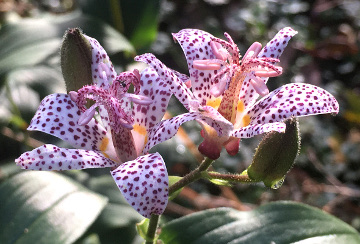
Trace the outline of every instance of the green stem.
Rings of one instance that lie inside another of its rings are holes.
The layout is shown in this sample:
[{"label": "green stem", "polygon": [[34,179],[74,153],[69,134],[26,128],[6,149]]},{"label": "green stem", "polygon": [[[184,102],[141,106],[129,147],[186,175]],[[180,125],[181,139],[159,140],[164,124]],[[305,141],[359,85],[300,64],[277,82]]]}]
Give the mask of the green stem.
[{"label": "green stem", "polygon": [[152,214],[150,218],[147,234],[146,233],[147,238],[145,239],[147,239],[145,243],[148,244],[153,244],[154,242],[156,232],[160,216],[161,215],[156,215]]},{"label": "green stem", "polygon": [[206,171],[210,166],[213,161],[213,160],[209,158],[205,158],[198,168],[191,172],[173,185],[169,187],[169,195],[170,195],[183,187],[201,178],[202,176],[202,172]]},{"label": "green stem", "polygon": [[248,175],[230,174],[223,174],[215,172],[207,172],[207,177],[210,179],[215,179],[224,180],[232,182],[246,183],[250,183],[255,182],[257,182],[251,179],[250,179]]}]

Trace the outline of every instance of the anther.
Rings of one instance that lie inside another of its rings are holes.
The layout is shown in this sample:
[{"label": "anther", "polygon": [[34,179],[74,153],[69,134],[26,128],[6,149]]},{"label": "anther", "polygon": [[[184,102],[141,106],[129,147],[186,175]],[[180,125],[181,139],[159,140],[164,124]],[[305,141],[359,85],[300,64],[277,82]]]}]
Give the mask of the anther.
[{"label": "anther", "polygon": [[140,105],[148,105],[152,103],[153,101],[153,100],[146,96],[138,95],[127,93],[125,94],[124,95],[124,96],[129,98],[132,102]]},{"label": "anther", "polygon": [[270,93],[265,83],[261,78],[257,77],[254,77],[256,78],[250,80],[251,85],[252,85],[255,90],[260,96],[264,96]]},{"label": "anther", "polygon": [[254,42],[248,49],[243,57],[243,61],[244,60],[247,58],[256,58],[260,52],[262,48],[262,45],[258,42]]},{"label": "anther", "polygon": [[222,60],[222,61],[226,61],[229,55],[225,48],[223,48],[221,44],[217,42],[213,41],[210,42],[210,46],[212,50],[212,51],[216,58]]},{"label": "anther", "polygon": [[70,99],[74,102],[76,102],[78,98],[78,93],[74,91],[70,91],[69,93]]},{"label": "anther", "polygon": [[221,68],[221,64],[217,62],[215,61],[217,60],[194,60],[193,62],[193,66],[195,69],[202,70],[219,70]]},{"label": "anther", "polygon": [[274,77],[278,76],[282,74],[282,67],[277,67],[276,66],[277,70],[261,70],[255,71],[255,75],[259,77]]}]

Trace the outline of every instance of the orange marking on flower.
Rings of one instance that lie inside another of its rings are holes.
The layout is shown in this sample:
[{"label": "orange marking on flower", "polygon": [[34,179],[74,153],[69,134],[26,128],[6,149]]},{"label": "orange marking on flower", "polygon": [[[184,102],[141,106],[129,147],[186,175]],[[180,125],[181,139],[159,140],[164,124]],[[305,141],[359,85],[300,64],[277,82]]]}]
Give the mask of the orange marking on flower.
[{"label": "orange marking on flower", "polygon": [[244,111],[245,107],[243,102],[242,101],[238,101],[237,110],[239,112],[240,112]]},{"label": "orange marking on flower", "polygon": [[105,152],[107,148],[109,143],[109,139],[106,137],[101,140],[101,145],[100,143],[99,149],[106,158],[109,158],[109,155],[105,153]]},{"label": "orange marking on flower", "polygon": [[133,130],[144,136],[146,136],[147,132],[145,127],[144,127],[140,125],[136,124],[134,125],[133,126]]},{"label": "orange marking on flower", "polygon": [[249,115],[245,115],[242,119],[242,127],[244,127],[249,125],[251,120],[250,121],[250,116]]},{"label": "orange marking on flower", "polygon": [[222,99],[219,97],[218,98],[209,100],[207,101],[206,105],[209,106],[214,107],[212,108],[217,109],[220,105]]},{"label": "orange marking on flower", "polygon": [[143,150],[148,141],[148,136],[147,131],[145,127],[138,124],[134,124],[133,126],[133,130],[141,136],[145,137],[144,138],[143,144],[144,142],[143,147],[142,149],[141,147],[141,151]]},{"label": "orange marking on flower", "polygon": [[101,152],[105,151],[109,143],[109,139],[106,137],[101,140],[100,148],[99,146],[100,151],[103,151]]}]

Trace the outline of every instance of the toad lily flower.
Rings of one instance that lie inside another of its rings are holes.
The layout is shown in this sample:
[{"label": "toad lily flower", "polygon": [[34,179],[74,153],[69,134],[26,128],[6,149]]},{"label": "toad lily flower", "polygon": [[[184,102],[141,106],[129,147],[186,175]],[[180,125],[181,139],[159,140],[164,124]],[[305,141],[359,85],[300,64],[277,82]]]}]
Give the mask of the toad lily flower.
[{"label": "toad lily flower", "polygon": [[[219,115],[216,119],[226,124],[225,120],[233,126],[227,128],[226,133],[221,134],[209,124],[200,123],[203,129],[201,134],[205,140],[199,145],[199,151],[208,158],[217,159],[220,155],[221,150],[223,146],[232,156],[238,152],[240,138],[248,138],[260,134],[272,131],[284,132],[286,127],[283,121],[294,116],[302,116],[326,113],[338,113],[339,106],[335,98],[328,92],[318,87],[308,84],[287,84],[271,92],[267,90],[266,83],[269,77],[277,76],[282,73],[282,68],[276,65],[280,56],[290,40],[297,32],[288,27],[279,31],[271,41],[263,48],[260,43],[253,43],[241,60],[238,47],[227,33],[224,33],[228,41],[217,38],[206,32],[194,29],[185,29],[173,35],[174,39],[181,45],[186,57],[190,75],[189,81],[184,76],[174,73],[157,59],[143,56],[137,59],[151,65],[158,73],[161,78],[176,87],[178,91],[176,95],[179,100],[187,109],[205,115],[203,107],[216,109]],[[191,103],[197,105],[191,107]],[[257,101],[259,96],[263,97]],[[186,86],[180,83],[185,82]]]},{"label": "toad lily flower", "polygon": [[[130,205],[143,216],[148,218],[153,214],[162,214],[167,204],[168,198],[168,176],[165,164],[159,153],[147,154],[143,149],[146,143],[155,140],[147,135],[147,131],[160,121],[164,114],[171,94],[162,83],[155,71],[149,68],[143,71],[141,76],[138,71],[121,73],[117,76],[106,52],[95,39],[85,36],[92,46],[92,72],[94,85],[89,85],[68,94],[53,94],[44,98],[29,126],[28,130],[37,130],[53,135],[67,142],[76,149],[61,148],[50,144],[46,144],[31,151],[23,153],[15,162],[24,169],[35,170],[66,170],[110,167],[112,176],[123,195]],[[126,92],[132,82],[135,88],[135,94],[130,94]],[[85,107],[86,99],[96,101],[89,109]],[[101,119],[101,124],[94,118],[98,108]]]}]

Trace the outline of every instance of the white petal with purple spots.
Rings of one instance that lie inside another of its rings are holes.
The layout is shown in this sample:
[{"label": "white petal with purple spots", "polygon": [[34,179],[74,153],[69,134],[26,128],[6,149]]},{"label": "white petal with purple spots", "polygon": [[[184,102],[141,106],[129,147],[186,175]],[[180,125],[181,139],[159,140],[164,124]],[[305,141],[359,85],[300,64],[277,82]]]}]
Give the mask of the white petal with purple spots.
[{"label": "white petal with purple spots", "polygon": [[215,84],[215,80],[212,78],[219,72],[216,70],[198,70],[193,67],[193,60],[208,60],[215,59],[215,56],[211,50],[210,43],[214,37],[214,36],[204,31],[195,29],[184,29],[176,33],[173,34],[173,38],[180,44],[186,57],[187,62],[192,86],[192,90],[197,99],[201,102],[202,105],[205,105],[207,101],[213,97],[210,92],[211,87]]},{"label": "white petal with purple spots", "polygon": [[231,136],[238,138],[250,138],[256,135],[267,133],[273,131],[281,132],[281,133],[285,132],[286,127],[285,123],[278,122],[276,123],[270,123],[263,125],[261,124],[251,125],[232,131]]},{"label": "white petal with purple spots", "polygon": [[15,160],[17,165],[24,169],[33,170],[37,170],[50,171],[55,170],[59,171],[64,170],[70,170],[90,168],[99,168],[112,167],[116,165],[115,162],[105,157],[101,152],[78,149],[70,149],[60,148],[56,146],[50,144],[46,144],[27,152],[23,153],[20,157]]},{"label": "white petal with purple spots", "polygon": [[162,119],[166,111],[170,97],[172,95],[168,86],[158,75],[156,71],[151,68],[146,68],[141,74],[141,83],[139,95],[145,96],[151,99],[152,103],[149,105],[134,104],[133,116],[136,124],[143,126],[147,129],[151,128]]},{"label": "white petal with purple spots", "polygon": [[172,94],[169,90],[168,85],[161,79],[159,77],[156,71],[150,67],[141,72],[140,84],[141,82],[139,94],[147,97],[151,99],[152,103],[150,105],[146,105],[134,104],[133,115],[135,122],[133,126],[132,134],[135,141],[136,149],[139,155],[140,155],[145,145],[146,141],[148,137],[148,131],[160,121],[163,117],[166,111],[168,104],[170,98]]},{"label": "white petal with purple spots", "polygon": [[89,41],[92,48],[92,67],[91,65],[92,71],[93,83],[98,85],[100,87],[107,89],[112,83],[116,76],[116,73],[114,68],[109,58],[109,57],[104,49],[97,40],[88,36],[84,35],[88,40]]},{"label": "white petal with purple spots", "polygon": [[250,125],[261,124],[284,121],[284,120],[294,116],[298,117],[310,115],[328,113],[338,113],[339,109],[339,105],[335,98],[328,92],[320,88],[313,85],[300,83],[294,83],[285,85],[275,90],[264,97],[251,107],[247,113],[250,117]]},{"label": "white petal with purple spots", "polygon": [[167,84],[168,88],[185,107],[189,110],[189,102],[190,100],[194,100],[195,98],[192,92],[186,87],[185,83],[180,80],[174,73],[152,54],[150,53],[145,53],[147,54],[140,55],[136,57],[135,58],[136,61],[144,62],[145,63],[153,67],[153,68],[158,74],[161,79]]},{"label": "white petal with purple spots", "polygon": [[82,126],[78,125],[78,121],[80,117],[81,112],[67,94],[51,94],[44,98],[41,103],[28,128],[29,131],[36,130],[41,131],[57,137],[67,142],[74,147],[89,150],[100,150],[107,154],[110,158],[115,159],[117,158],[113,145],[111,135],[105,131],[105,130],[95,119],[91,119],[89,123]]},{"label": "white petal with purple spots", "polygon": [[110,171],[118,187],[125,198],[132,207],[143,216],[150,219],[152,213],[153,214],[161,215],[164,211],[167,205],[168,199],[168,189],[169,185],[168,180],[168,176],[165,164],[160,154],[156,153],[138,157],[137,159],[122,164],[114,170]]}]

